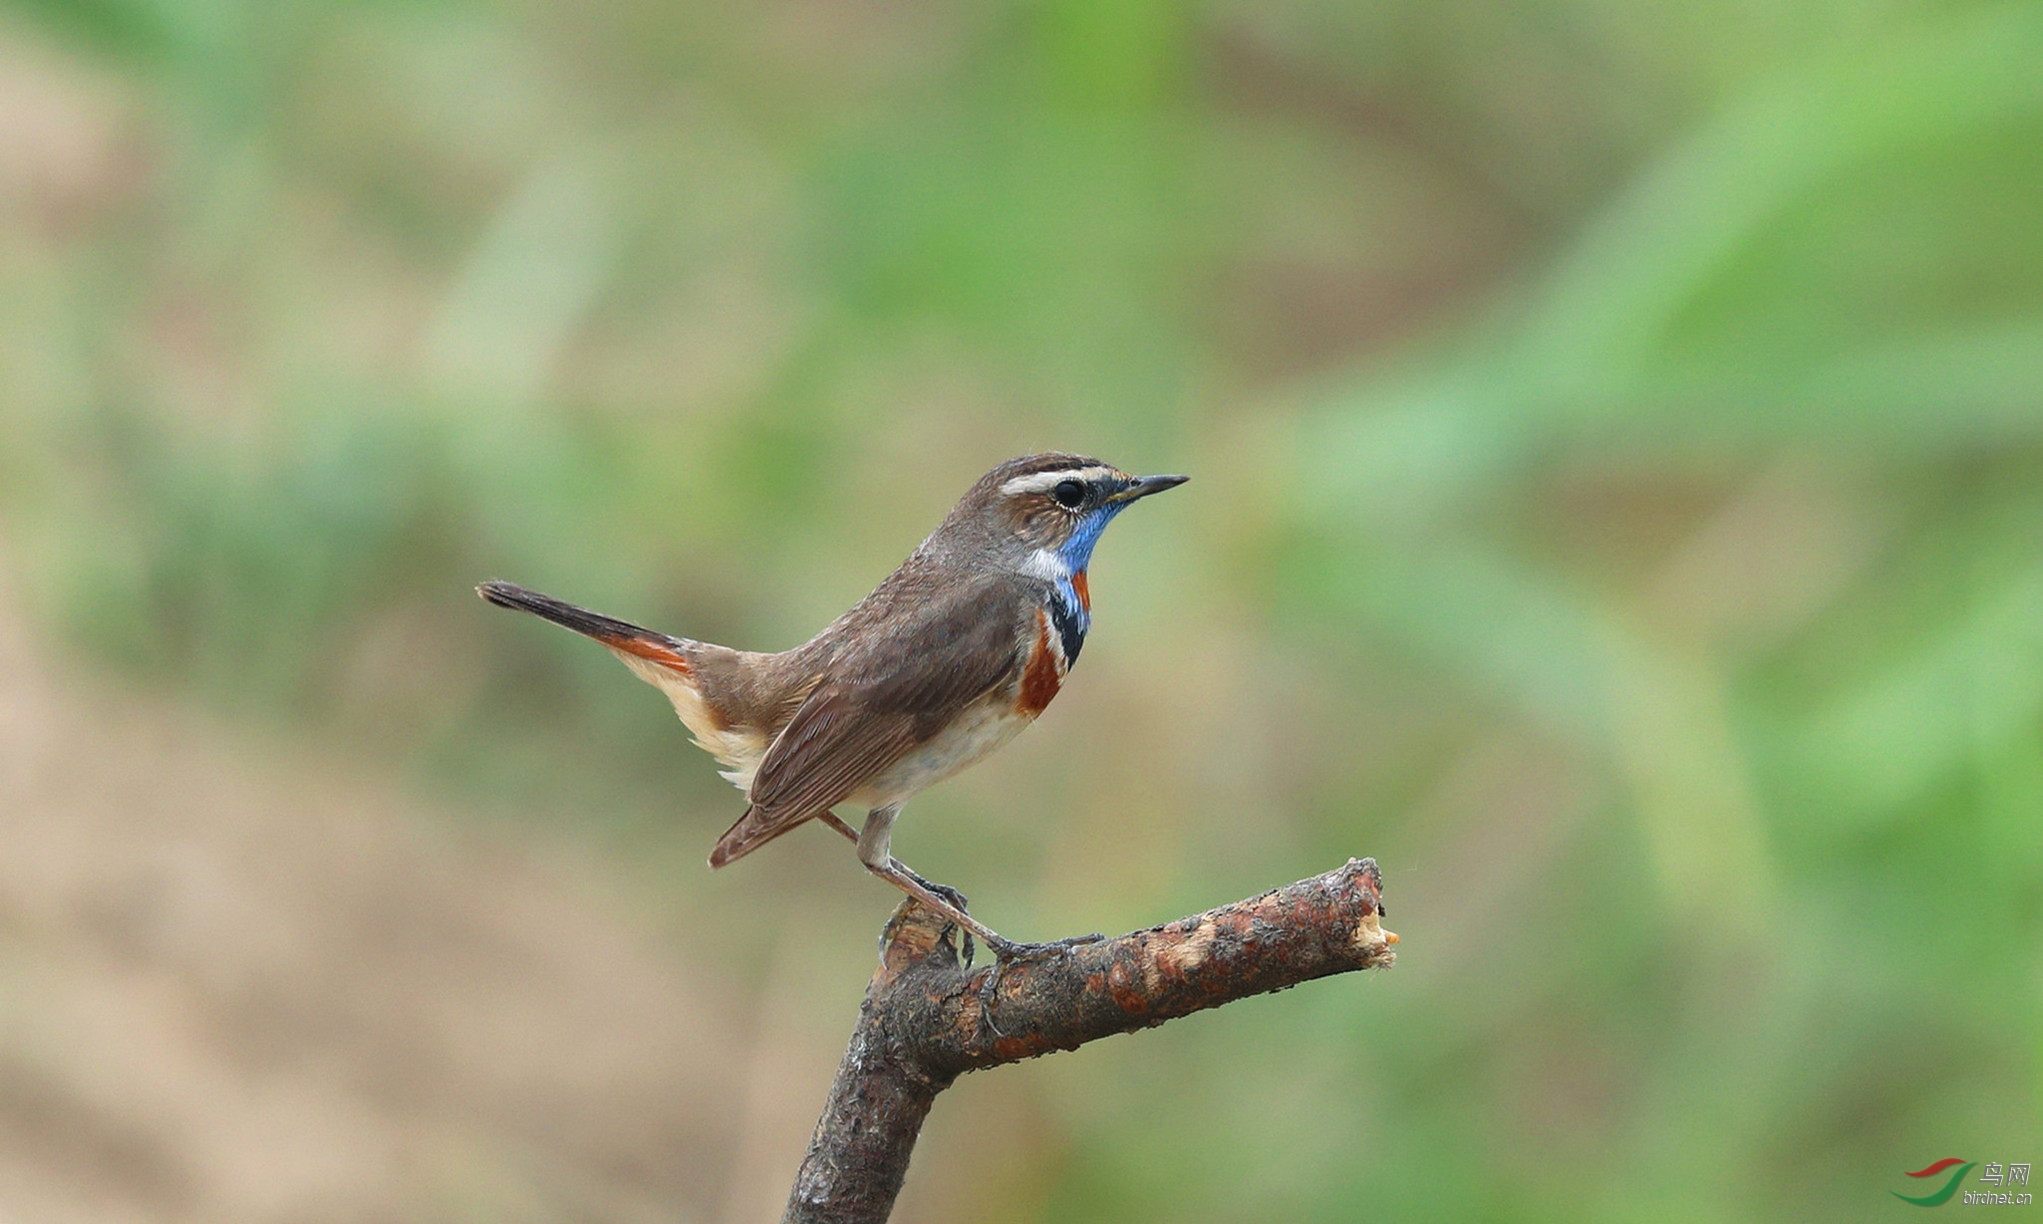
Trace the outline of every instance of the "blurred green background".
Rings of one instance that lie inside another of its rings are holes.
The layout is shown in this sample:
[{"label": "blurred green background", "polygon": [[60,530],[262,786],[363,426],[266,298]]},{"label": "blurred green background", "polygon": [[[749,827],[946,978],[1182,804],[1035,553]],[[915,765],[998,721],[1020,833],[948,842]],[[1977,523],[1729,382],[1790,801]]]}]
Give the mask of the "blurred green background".
[{"label": "blurred green background", "polygon": [[502,576],[678,633],[763,650],[795,645],[876,583],[985,467],[1031,449],[1071,449],[1196,481],[1117,524],[1094,563],[1095,635],[1063,699],[1015,747],[910,806],[895,847],[1007,934],[1032,939],[1157,923],[1371,854],[1382,862],[1401,963],[964,1081],[937,1105],[897,1216],[904,1221],[1866,1220],[1916,1211],[1888,1194],[1931,1160],[2043,1157],[2043,5],[1814,0],[926,4],[812,0],[740,6],[613,0],[12,0],[0,8],[0,567],[0,1027],[0,1212],[15,1220],[750,1220],[775,1218],[895,899],[820,830],[712,876],[700,860],[741,805],[652,692],[582,640],[477,603],[472,583]]}]

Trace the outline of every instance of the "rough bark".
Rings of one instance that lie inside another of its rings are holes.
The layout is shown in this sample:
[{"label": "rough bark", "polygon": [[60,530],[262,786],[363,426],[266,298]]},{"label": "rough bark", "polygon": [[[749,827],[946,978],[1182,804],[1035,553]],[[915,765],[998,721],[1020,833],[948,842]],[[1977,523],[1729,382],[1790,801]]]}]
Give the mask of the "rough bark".
[{"label": "rough bark", "polygon": [[1121,937],[1074,946],[1065,954],[1016,963],[1005,971],[984,1018],[980,991],[992,967],[969,971],[961,963],[949,924],[911,900],[903,903],[885,928],[880,965],[869,986],[858,1022],[793,1188],[782,1224],[874,1224],[886,1220],[901,1186],[916,1138],[936,1096],[964,1072],[1015,1062],[1328,975],[1393,964],[1396,935],[1381,928],[1380,876],[1373,859],[1352,860],[1334,871],[1241,902]]}]

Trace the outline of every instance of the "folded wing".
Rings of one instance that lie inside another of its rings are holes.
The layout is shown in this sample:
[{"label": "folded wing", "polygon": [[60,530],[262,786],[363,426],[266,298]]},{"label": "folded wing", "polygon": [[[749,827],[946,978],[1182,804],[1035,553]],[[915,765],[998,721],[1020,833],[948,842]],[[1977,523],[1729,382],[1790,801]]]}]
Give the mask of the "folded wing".
[{"label": "folded wing", "polygon": [[753,778],[748,811],[719,839],[708,862],[718,868],[854,795],[860,787],[930,740],[965,709],[1011,679],[1019,662],[1019,618],[1011,593],[988,580],[927,604],[862,638],[859,649],[841,658],[821,679],[771,745]]}]

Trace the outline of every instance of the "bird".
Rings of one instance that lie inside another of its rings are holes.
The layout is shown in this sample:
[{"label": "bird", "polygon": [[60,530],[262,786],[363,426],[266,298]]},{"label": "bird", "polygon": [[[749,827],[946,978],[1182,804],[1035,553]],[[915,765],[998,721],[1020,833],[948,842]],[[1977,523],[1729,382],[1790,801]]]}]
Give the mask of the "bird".
[{"label": "bird", "polygon": [[[1136,476],[1083,454],[1046,452],[1009,459],[982,475],[914,551],[867,596],[799,647],[776,653],[753,652],[664,634],[495,579],[476,588],[491,605],[524,611],[592,638],[667,697],[696,744],[711,754],[749,804],[714,845],[708,866],[721,869],[806,822],[818,820],[853,842],[862,866],[966,931],[964,955],[969,966],[974,936],[997,956],[990,989],[1007,962],[1042,955],[1098,936],[1034,944],[1008,940],[968,913],[964,894],[914,873],[890,852],[894,824],[906,801],[1003,747],[1048,708],[1080,654],[1092,619],[1087,569],[1103,529],[1135,501],[1186,483],[1184,475]],[[865,808],[864,826],[856,831],[832,811],[850,802]]]}]

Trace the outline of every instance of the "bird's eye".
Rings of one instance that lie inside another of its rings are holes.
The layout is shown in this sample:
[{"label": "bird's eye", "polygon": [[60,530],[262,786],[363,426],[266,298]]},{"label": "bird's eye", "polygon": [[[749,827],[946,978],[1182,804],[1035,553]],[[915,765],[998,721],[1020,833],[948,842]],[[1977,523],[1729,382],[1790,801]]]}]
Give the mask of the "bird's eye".
[{"label": "bird's eye", "polygon": [[1052,495],[1058,504],[1068,509],[1076,509],[1085,499],[1085,487],[1079,480],[1067,479],[1058,483],[1052,491]]}]

